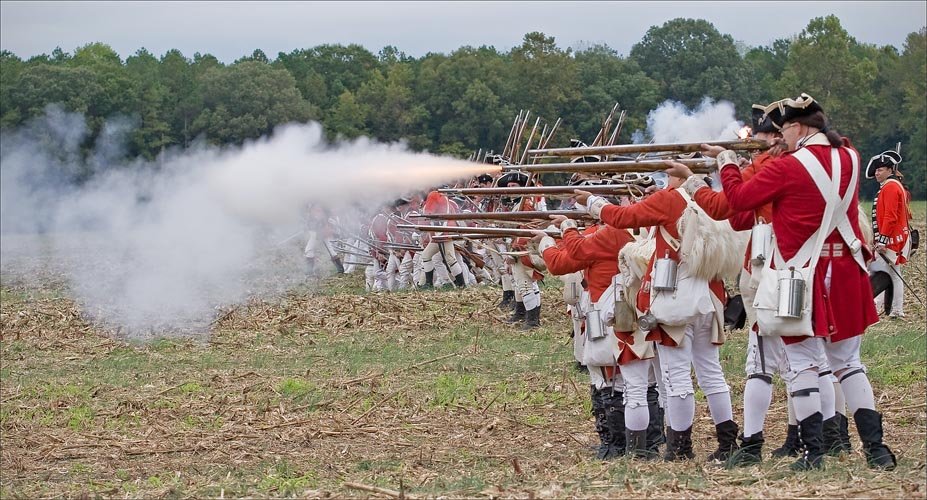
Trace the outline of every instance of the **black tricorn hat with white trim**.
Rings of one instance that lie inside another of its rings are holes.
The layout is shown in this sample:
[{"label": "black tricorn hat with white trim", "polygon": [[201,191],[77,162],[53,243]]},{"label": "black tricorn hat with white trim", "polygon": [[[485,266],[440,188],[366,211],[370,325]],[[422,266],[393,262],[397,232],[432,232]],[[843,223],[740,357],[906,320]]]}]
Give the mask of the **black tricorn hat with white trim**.
[{"label": "black tricorn hat with white trim", "polygon": [[[784,123],[789,122],[801,117],[811,115],[817,112],[824,112],[822,106],[809,95],[803,92],[797,99],[784,99],[773,103],[767,108],[767,112],[780,129]],[[781,116],[777,119],[770,113],[777,108]]]},{"label": "black tricorn hat with white trim", "polygon": [[868,178],[874,178],[875,170],[881,167],[891,168],[894,172],[902,160],[901,154],[893,150],[888,150],[871,158],[866,168],[865,177]]},{"label": "black tricorn hat with white trim", "polygon": [[752,120],[751,127],[754,133],[773,133],[778,132],[778,127],[774,122],[769,113],[772,112],[779,116],[778,108],[775,108],[769,111],[767,106],[756,104],[752,105]]},{"label": "black tricorn hat with white trim", "polygon": [[513,171],[504,174],[497,179],[496,185],[499,187],[508,187],[508,183],[516,183],[522,187],[526,187],[530,178],[527,173],[518,171]]}]

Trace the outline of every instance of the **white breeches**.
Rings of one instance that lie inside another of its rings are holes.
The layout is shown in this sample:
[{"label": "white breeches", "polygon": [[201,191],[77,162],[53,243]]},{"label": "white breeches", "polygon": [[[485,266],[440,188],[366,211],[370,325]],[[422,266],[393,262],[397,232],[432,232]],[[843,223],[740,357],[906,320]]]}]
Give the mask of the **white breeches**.
[{"label": "white breeches", "polygon": [[770,375],[778,374],[787,379],[788,365],[785,359],[785,348],[781,337],[773,336],[759,336],[751,329],[748,333],[748,341],[745,367],[745,371],[748,376],[757,374]]},{"label": "white breeches", "polygon": [[531,269],[525,266],[521,262],[517,261],[511,266],[514,283],[516,301],[523,302],[526,310],[531,310],[541,305],[541,296],[539,287],[532,277],[533,273]]},{"label": "white breeches", "polygon": [[686,326],[685,333],[681,343],[674,348],[657,344],[663,381],[668,396],[677,396],[685,398],[687,395],[695,393],[692,381],[691,370],[694,365],[699,387],[706,396],[730,391],[719,362],[719,346],[711,344],[713,314],[705,314]]},{"label": "white breeches", "polygon": [[451,240],[439,243],[432,241],[427,245],[422,253],[422,260],[424,271],[429,272],[434,270],[436,265],[434,257],[439,254],[443,253],[443,258],[438,257],[445,262],[451,275],[455,276],[461,272],[460,265],[458,261],[456,251],[453,242]]},{"label": "white breeches", "polygon": [[317,244],[317,231],[308,231],[307,238],[307,242],[304,248],[304,256],[309,259],[312,259],[316,257],[315,248]]},{"label": "white breeches", "polygon": [[643,407],[647,407],[647,390],[650,383],[651,364],[651,359],[641,360],[637,359],[626,364],[621,365],[621,373],[625,383],[624,396],[625,406],[629,408]]}]

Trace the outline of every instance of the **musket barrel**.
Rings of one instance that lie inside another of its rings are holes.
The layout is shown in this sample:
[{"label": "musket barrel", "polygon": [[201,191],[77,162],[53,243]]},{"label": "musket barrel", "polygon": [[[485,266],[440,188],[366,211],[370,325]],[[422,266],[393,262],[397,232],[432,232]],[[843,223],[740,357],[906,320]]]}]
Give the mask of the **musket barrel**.
[{"label": "musket barrel", "polygon": [[594,162],[560,163],[521,165],[503,166],[503,172],[518,171],[537,173],[564,172],[601,173],[616,173],[650,172],[664,169],[670,167],[670,162],[677,162],[688,166],[693,173],[706,174],[713,170],[716,161],[712,158],[702,158],[698,159],[681,159],[677,160],[667,159],[660,159]]},{"label": "musket barrel", "polygon": [[[456,195],[573,195],[576,189],[592,192],[594,194],[628,194],[632,189],[629,184],[612,184],[573,186],[539,186],[517,187],[477,188],[439,189],[438,191],[442,193]],[[633,187],[641,189],[637,186]]]},{"label": "musket barrel", "polygon": [[736,151],[756,151],[769,149],[769,145],[764,141],[748,140],[722,141],[709,141],[693,143],[645,144],[631,144],[607,146],[562,148],[540,149],[535,149],[528,152],[530,156],[540,155],[570,157],[596,155],[616,155],[640,153],[673,152],[685,153],[700,152],[702,144],[719,146]]},{"label": "musket barrel", "polygon": [[[469,227],[414,225],[397,225],[399,229],[427,232],[436,232],[464,234],[480,234],[504,236],[515,236],[534,237],[534,230],[524,229],[481,227]],[[560,237],[560,231],[545,230],[541,230],[554,237]]]},{"label": "musket barrel", "polygon": [[502,212],[467,212],[451,214],[415,215],[414,218],[423,218],[435,220],[525,220],[548,219],[552,215],[560,215],[572,219],[591,219],[592,217],[588,214],[572,210],[554,210],[550,211],[524,211]]}]

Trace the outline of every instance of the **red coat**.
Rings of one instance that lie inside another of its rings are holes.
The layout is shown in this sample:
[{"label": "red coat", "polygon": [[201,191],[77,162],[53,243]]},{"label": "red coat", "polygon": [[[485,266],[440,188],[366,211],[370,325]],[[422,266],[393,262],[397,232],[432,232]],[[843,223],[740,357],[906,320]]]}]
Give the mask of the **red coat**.
[{"label": "red coat", "polygon": [[[607,205],[601,210],[600,218],[605,223],[616,228],[632,228],[656,226],[664,228],[674,238],[679,239],[677,223],[688,204],[681,194],[674,189],[665,189],[656,192],[641,201],[630,206]],[[655,239],[656,248],[643,278],[637,300],[637,308],[641,311],[648,311],[650,303],[651,276],[654,260],[667,254],[674,259],[679,259],[678,253],[672,249],[657,228]],[[666,345],[675,345],[674,341],[658,326],[647,340],[656,340]],[[726,295],[722,281],[714,280],[709,283],[710,289],[722,303],[726,303]]]},{"label": "red coat", "polygon": [[874,204],[875,214],[875,222],[873,226],[876,242],[884,244],[886,248],[898,254],[895,264],[903,264],[908,261],[901,254],[909,237],[908,221],[910,216],[908,208],[908,194],[902,184],[896,179],[889,179],[881,187],[878,193]]},{"label": "red coat", "polygon": [[[751,179],[745,182],[739,169],[730,164],[723,166],[721,172],[722,183],[730,206],[735,210],[754,210],[770,202],[773,206],[772,224],[779,250],[786,261],[794,256],[800,247],[820,226],[825,203],[810,175],[792,154],[786,154],[769,162]],[[867,272],[858,265],[849,252],[844,252],[841,257],[821,257],[816,268],[813,286],[813,327],[815,336],[831,336],[831,340],[837,341],[863,334],[866,328],[878,320]],[[853,189],[854,194],[847,212],[849,223],[858,238],[863,239],[858,224],[858,185],[849,186],[852,165],[850,154],[845,150],[840,151],[842,170],[840,189],[841,197],[849,189]],[[830,147],[827,143],[805,146],[821,162],[826,172],[831,173]],[[835,231],[826,238],[826,243],[843,243],[839,232]],[[830,293],[825,290],[824,279],[829,265],[832,269]],[[807,337],[782,337],[786,343],[798,342]],[[865,258],[869,259],[869,250],[864,246]]]},{"label": "red coat", "polygon": [[575,229],[569,229],[563,233],[562,241],[557,247],[546,249],[543,255],[549,270],[555,274],[563,274],[583,270],[591,300],[595,303],[610,285],[612,279],[618,272],[617,260],[619,251],[628,243],[632,242],[633,238],[628,231],[602,225],[586,228],[582,235]]}]

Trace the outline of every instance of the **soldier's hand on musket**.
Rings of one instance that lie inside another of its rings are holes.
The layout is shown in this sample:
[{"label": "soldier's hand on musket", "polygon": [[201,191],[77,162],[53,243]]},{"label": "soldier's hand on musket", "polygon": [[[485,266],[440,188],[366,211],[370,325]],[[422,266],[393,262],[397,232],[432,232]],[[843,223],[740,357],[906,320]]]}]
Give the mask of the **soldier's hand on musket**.
[{"label": "soldier's hand on musket", "polygon": [[545,231],[537,230],[532,230],[531,232],[533,235],[531,239],[531,241],[535,243],[535,244],[539,244],[540,242],[547,234]]},{"label": "soldier's hand on musket", "polygon": [[566,220],[567,220],[567,217],[563,215],[549,215],[548,217],[553,221],[553,225],[557,227],[560,227],[561,223]]},{"label": "soldier's hand on musket", "polygon": [[713,158],[716,158],[718,154],[719,154],[726,149],[722,147],[714,145],[701,144],[701,151],[702,155]]},{"label": "soldier's hand on musket", "polygon": [[671,166],[664,170],[668,175],[679,178],[684,180],[693,175],[693,173],[689,167],[681,163],[673,161],[669,161],[668,164]]},{"label": "soldier's hand on musket", "polygon": [[588,197],[593,196],[591,192],[576,189],[573,196],[577,203],[587,206]]},{"label": "soldier's hand on musket", "polygon": [[787,145],[784,139],[779,137],[770,141],[771,147],[766,151],[770,156],[777,157],[787,151]]}]

